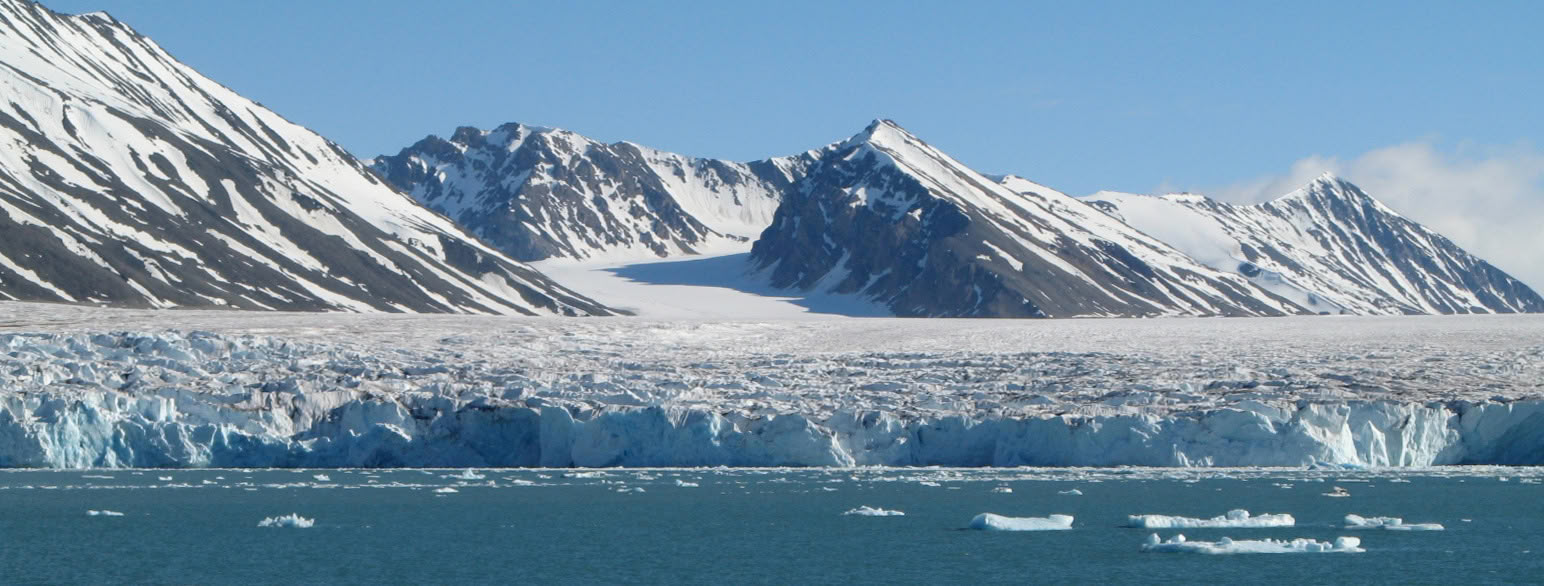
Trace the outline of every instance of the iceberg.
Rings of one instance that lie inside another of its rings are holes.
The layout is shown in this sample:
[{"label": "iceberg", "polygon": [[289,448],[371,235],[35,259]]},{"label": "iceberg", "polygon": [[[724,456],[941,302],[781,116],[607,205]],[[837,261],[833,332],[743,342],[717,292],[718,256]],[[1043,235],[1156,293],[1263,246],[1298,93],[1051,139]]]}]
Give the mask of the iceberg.
[{"label": "iceberg", "polygon": [[1245,509],[1233,509],[1223,515],[1210,518],[1198,518],[1149,514],[1129,516],[1125,527],[1155,529],[1190,528],[1251,528],[1290,527],[1295,526],[1295,518],[1289,514],[1262,514],[1254,517]]},{"label": "iceberg", "polygon": [[1044,517],[1010,517],[989,513],[982,513],[973,518],[968,528],[978,530],[1005,531],[1034,531],[1057,530],[1071,530],[1074,517],[1069,515],[1055,514]]},{"label": "iceberg", "polygon": [[896,516],[905,516],[904,512],[897,510],[888,510],[880,508],[875,508],[864,505],[847,511],[841,514],[847,516],[855,515],[860,516],[881,517]]},{"label": "iceberg", "polygon": [[1405,531],[1440,531],[1446,529],[1443,525],[1436,523],[1405,523],[1402,518],[1394,517],[1364,517],[1353,514],[1347,514],[1344,519],[1344,528],[1349,529],[1375,529]]},{"label": "iceberg", "polygon": [[1301,538],[1288,541],[1271,539],[1255,540],[1235,540],[1225,537],[1215,542],[1201,541],[1189,541],[1181,533],[1167,540],[1163,540],[1155,533],[1150,535],[1140,548],[1141,552],[1218,554],[1279,553],[1360,553],[1366,551],[1360,547],[1360,539],[1355,537],[1337,537],[1333,543],[1316,541],[1312,539]]},{"label": "iceberg", "polygon": [[265,518],[258,523],[258,527],[311,528],[314,524],[315,520],[302,517],[294,513],[282,516]]},{"label": "iceberg", "polygon": [[96,516],[119,517],[124,516],[124,513],[110,510],[88,510],[87,512],[88,516]]}]

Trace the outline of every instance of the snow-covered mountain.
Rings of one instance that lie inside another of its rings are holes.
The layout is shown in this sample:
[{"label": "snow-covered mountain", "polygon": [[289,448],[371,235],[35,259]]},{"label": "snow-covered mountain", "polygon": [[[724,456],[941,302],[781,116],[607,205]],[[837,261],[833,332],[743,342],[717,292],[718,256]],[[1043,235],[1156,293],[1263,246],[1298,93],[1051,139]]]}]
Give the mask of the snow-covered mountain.
[{"label": "snow-covered mountain", "polygon": [[827,150],[788,192],[771,225],[755,243],[750,261],[780,287],[851,294],[882,302],[900,316],[1046,317],[1184,315],[1278,315],[1306,312],[1303,308],[1235,274],[1214,269],[1072,197],[1018,178],[990,179],[974,171],[888,121],[876,121],[858,135]]},{"label": "snow-covered mountain", "polygon": [[1177,248],[1212,268],[1235,273],[1314,311],[1364,314],[1479,313],[1544,312],[1544,299],[1521,282],[1463,250],[1444,237],[1396,213],[1349,182],[1327,174],[1288,195],[1259,205],[1234,205],[1191,194],[1152,196],[1103,192],[1085,198],[1109,214]]},{"label": "snow-covered mountain", "polygon": [[25,0],[0,0],[0,83],[6,103],[0,109],[0,247],[0,298],[117,304],[148,307],[223,306],[252,309],[597,314],[609,311],[475,240],[451,222],[388,186],[341,148],[199,74],[106,13],[66,16]]},{"label": "snow-covered mountain", "polygon": [[448,140],[432,135],[394,155],[378,157],[371,166],[393,184],[519,260],[665,257],[726,249],[743,249],[769,224],[784,191],[817,156],[813,153],[746,163],[687,157],[625,142],[605,144],[565,130],[509,123],[490,131],[462,126]]}]

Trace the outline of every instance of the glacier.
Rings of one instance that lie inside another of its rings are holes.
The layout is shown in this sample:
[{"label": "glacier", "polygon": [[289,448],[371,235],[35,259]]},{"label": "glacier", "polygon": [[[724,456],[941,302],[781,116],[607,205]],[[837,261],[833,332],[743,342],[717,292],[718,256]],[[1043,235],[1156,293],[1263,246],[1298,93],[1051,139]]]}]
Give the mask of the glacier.
[{"label": "glacier", "polygon": [[1283,318],[1252,320],[1098,320],[1015,323],[992,320],[838,320],[749,323],[343,315],[136,311],[7,303],[0,308],[0,467],[462,467],[901,466],[1418,467],[1463,464],[1544,465],[1544,399],[1537,393],[1544,364],[1544,320],[1523,317]]}]

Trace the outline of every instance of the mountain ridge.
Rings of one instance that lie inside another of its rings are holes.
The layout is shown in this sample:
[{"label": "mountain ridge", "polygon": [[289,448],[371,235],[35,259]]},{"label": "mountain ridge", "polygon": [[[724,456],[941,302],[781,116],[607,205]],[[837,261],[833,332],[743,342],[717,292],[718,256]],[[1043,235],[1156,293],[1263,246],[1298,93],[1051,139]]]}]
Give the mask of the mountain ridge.
[{"label": "mountain ridge", "polygon": [[[1342,178],[1326,172],[1295,191],[1259,204],[1237,205],[1193,194],[1146,196],[1105,192],[1088,196],[1090,203],[1130,224],[1170,242],[1210,266],[1295,291],[1322,311],[1378,314],[1544,312],[1544,300],[1523,283],[1462,249],[1445,237],[1409,219]],[[1175,226],[1189,234],[1178,234]]]},{"label": "mountain ridge", "polygon": [[384,184],[339,146],[241,96],[179,62],[148,38],[107,14],[64,15],[32,2],[0,0],[0,82],[10,102],[0,106],[0,141],[12,146],[0,154],[0,298],[151,307],[226,307],[257,309],[504,313],[608,314],[613,312],[508,259]]}]

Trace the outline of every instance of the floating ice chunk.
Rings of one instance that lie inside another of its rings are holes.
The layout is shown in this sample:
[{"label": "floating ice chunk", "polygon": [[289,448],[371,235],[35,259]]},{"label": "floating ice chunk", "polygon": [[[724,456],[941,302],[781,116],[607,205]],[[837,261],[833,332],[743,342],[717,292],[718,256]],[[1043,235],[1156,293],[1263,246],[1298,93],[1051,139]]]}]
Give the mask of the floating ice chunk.
[{"label": "floating ice chunk", "polygon": [[1077,496],[1081,496],[1084,494],[1078,489],[1068,489],[1070,490],[1058,491],[1058,494],[1062,495]]},{"label": "floating ice chunk", "polygon": [[1436,523],[1414,523],[1406,524],[1401,517],[1364,517],[1353,514],[1347,514],[1344,519],[1346,529],[1377,529],[1407,531],[1440,531],[1445,529],[1443,525]]},{"label": "floating ice chunk", "polygon": [[87,512],[88,516],[97,516],[120,517],[124,516],[124,513],[110,510],[88,510]]},{"label": "floating ice chunk", "polygon": [[878,517],[895,516],[905,516],[904,512],[897,510],[888,510],[880,508],[875,508],[864,505],[857,508],[846,511],[841,515],[848,516],[852,515]]},{"label": "floating ice chunk", "polygon": [[683,481],[685,480],[676,479],[675,482],[676,486],[681,487],[700,487],[699,483],[695,482]]},{"label": "floating ice chunk", "polygon": [[1142,552],[1218,554],[1264,553],[1358,553],[1366,551],[1360,547],[1360,539],[1355,537],[1337,537],[1333,543],[1316,541],[1312,539],[1301,538],[1288,541],[1271,539],[1255,540],[1235,540],[1225,537],[1215,542],[1199,541],[1187,541],[1181,533],[1167,540],[1161,540],[1155,532],[1149,536],[1140,548]]},{"label": "floating ice chunk", "polygon": [[998,487],[994,487],[990,492],[997,493],[1008,494],[1013,492],[1013,488],[1004,486],[1000,486]]},{"label": "floating ice chunk", "polygon": [[316,481],[321,482],[328,482],[331,480],[329,476],[325,474],[316,474],[312,476]]},{"label": "floating ice chunk", "polygon": [[1008,517],[990,513],[982,513],[973,518],[969,527],[976,530],[1017,531],[1070,530],[1075,517],[1069,515],[1055,514],[1044,517]]},{"label": "floating ice chunk", "polygon": [[279,527],[302,528],[311,528],[314,524],[315,520],[302,517],[295,513],[290,514],[277,517],[268,517],[259,522],[258,527]]},{"label": "floating ice chunk", "polygon": [[1289,527],[1296,525],[1294,517],[1289,514],[1263,514],[1253,517],[1247,510],[1235,509],[1229,511],[1224,515],[1206,519],[1163,515],[1129,515],[1126,527],[1154,529],[1187,528],[1244,528]]},{"label": "floating ice chunk", "polygon": [[447,476],[449,478],[453,478],[465,480],[480,480],[486,478],[486,476],[478,473],[475,469],[466,469],[459,474]]},{"label": "floating ice chunk", "polygon": [[1340,498],[1352,496],[1345,488],[1338,486],[1333,486],[1331,492],[1322,493],[1323,496]]},{"label": "floating ice chunk", "polygon": [[459,491],[452,487],[443,487],[433,490],[434,493],[441,494],[447,494],[458,493]]}]

